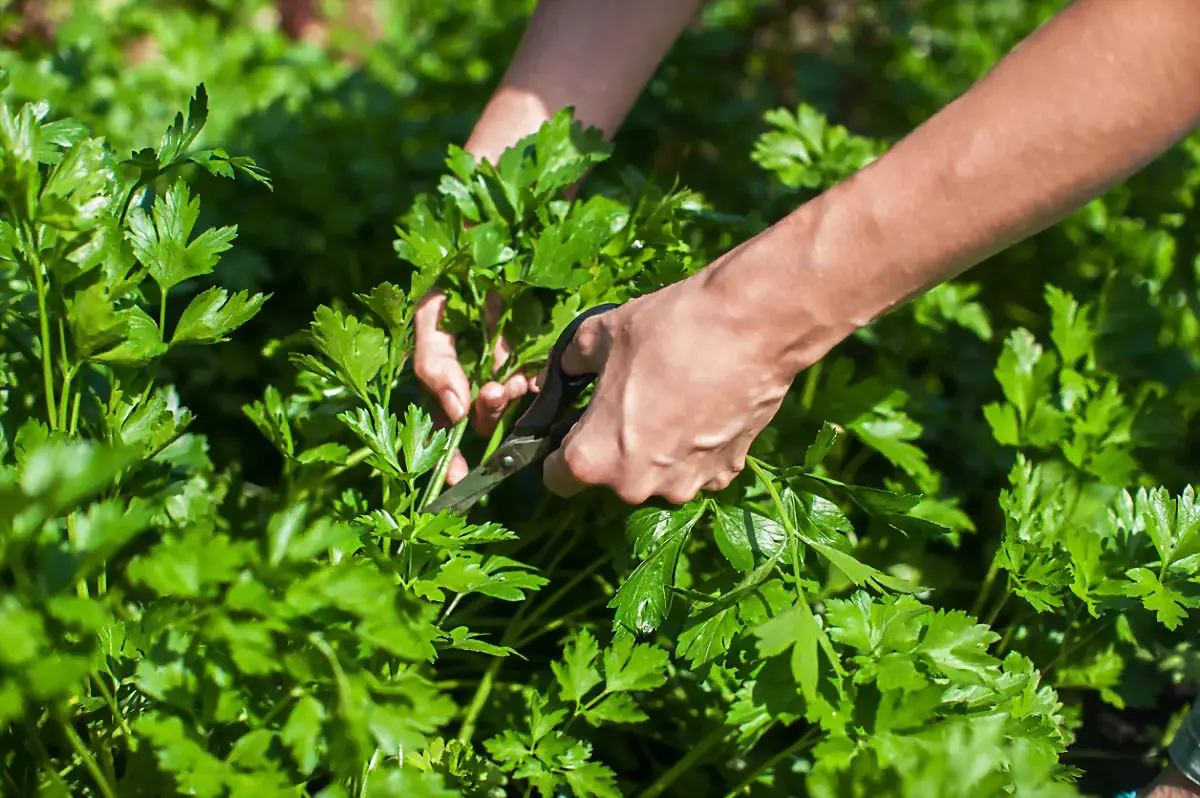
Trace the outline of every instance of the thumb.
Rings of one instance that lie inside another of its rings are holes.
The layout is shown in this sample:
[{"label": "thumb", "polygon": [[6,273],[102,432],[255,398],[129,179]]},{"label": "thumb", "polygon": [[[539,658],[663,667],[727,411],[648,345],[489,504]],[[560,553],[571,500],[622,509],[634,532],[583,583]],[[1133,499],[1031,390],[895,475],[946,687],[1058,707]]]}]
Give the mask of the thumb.
[{"label": "thumb", "polygon": [[611,311],[602,315],[589,318],[581,324],[574,337],[564,350],[561,360],[562,369],[567,375],[595,374],[599,375],[603,372],[611,347],[611,321],[608,317],[617,311]]}]

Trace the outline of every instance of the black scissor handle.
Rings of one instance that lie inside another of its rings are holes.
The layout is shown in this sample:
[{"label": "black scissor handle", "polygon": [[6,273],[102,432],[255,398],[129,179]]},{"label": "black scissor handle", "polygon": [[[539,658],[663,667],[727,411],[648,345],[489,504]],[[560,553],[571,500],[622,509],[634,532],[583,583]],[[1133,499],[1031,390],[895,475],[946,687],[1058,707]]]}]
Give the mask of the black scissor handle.
[{"label": "black scissor handle", "polygon": [[581,325],[590,318],[617,308],[619,304],[607,303],[585,310],[573,319],[562,332],[550,352],[545,382],[530,407],[514,426],[513,434],[526,434],[550,437],[555,447],[578,418],[579,413],[570,419],[560,420],[559,415],[572,405],[578,397],[596,378],[596,374],[567,375],[563,369],[561,359],[566,349],[573,341]]}]

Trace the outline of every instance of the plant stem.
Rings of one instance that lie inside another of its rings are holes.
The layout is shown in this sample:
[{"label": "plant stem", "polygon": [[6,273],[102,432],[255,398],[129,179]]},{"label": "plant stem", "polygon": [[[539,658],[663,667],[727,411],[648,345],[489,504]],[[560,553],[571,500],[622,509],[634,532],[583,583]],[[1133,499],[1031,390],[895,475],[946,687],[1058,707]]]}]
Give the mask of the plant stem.
[{"label": "plant stem", "polygon": [[811,410],[814,403],[817,384],[821,374],[823,361],[821,359],[808,368],[801,397],[801,405],[806,412]]},{"label": "plant stem", "polygon": [[[489,697],[505,659],[500,656],[493,659],[478,686],[466,713],[458,737],[459,741],[469,744],[474,733],[478,718]],[[514,614],[501,637],[499,645],[503,647],[512,647],[515,640],[524,630],[524,616],[528,604],[528,600]]]},{"label": "plant stem", "polygon": [[696,764],[714,747],[724,740],[729,732],[722,724],[689,750],[684,757],[662,774],[644,791],[640,794],[639,798],[656,798],[661,795],[679,778]]},{"label": "plant stem", "polygon": [[608,596],[588,602],[571,611],[548,622],[520,638],[512,647],[516,649],[523,648],[533,641],[570,623],[580,616],[585,615],[590,611],[606,605],[609,600]]},{"label": "plant stem", "polygon": [[973,605],[970,614],[978,618],[983,610],[987,598],[998,574],[999,568],[999,559],[994,555],[982,585]]},{"label": "plant stem", "polygon": [[371,758],[364,766],[359,794],[359,798],[365,798],[367,791],[367,785],[370,773],[376,766],[380,754],[380,750],[377,746]]},{"label": "plant stem", "polygon": [[67,429],[69,422],[68,407],[71,394],[70,388],[73,377],[73,371],[67,370],[64,375],[58,409],[59,427],[63,429]]},{"label": "plant stem", "polygon": [[80,409],[81,399],[83,391],[81,390],[74,393],[68,432],[71,436],[77,432]]},{"label": "plant stem", "polygon": [[863,465],[872,455],[874,451],[869,447],[865,446],[861,446],[842,471],[840,478],[846,482],[852,482]]},{"label": "plant stem", "polygon": [[990,612],[984,622],[989,628],[993,624],[1003,609],[1006,605],[1012,594],[1011,590],[1006,586],[1004,593]]},{"label": "plant stem", "polygon": [[41,264],[35,261],[32,265],[34,271],[38,306],[41,348],[41,357],[45,398],[47,407],[48,421],[51,430],[58,430],[58,418],[55,410],[54,385],[51,357],[52,350],[47,301],[48,288],[44,277],[41,273]]},{"label": "plant stem", "polygon": [[163,288],[160,293],[159,329],[161,337],[166,340],[165,324],[167,307],[167,291]]},{"label": "plant stem", "polygon": [[[77,538],[75,521],[77,513],[72,513],[66,517],[66,524],[68,539],[73,545],[76,545]],[[78,596],[82,598],[89,598],[89,591],[86,578],[81,578],[76,583],[76,591]]]},{"label": "plant stem", "polygon": [[60,428],[66,429],[68,422],[68,403],[71,393],[70,388],[76,370],[71,364],[67,348],[67,337],[64,320],[60,317],[58,321],[58,332],[60,348],[60,368],[63,375],[63,383],[61,391],[58,411]]},{"label": "plant stem", "polygon": [[122,711],[116,699],[114,692],[110,691],[100,675],[93,671],[92,676],[99,690],[109,707],[117,721],[122,733],[130,742],[131,748],[136,745],[134,736]]},{"label": "plant stem", "polygon": [[1022,624],[1024,624],[1031,616],[1036,615],[1036,612],[1027,609],[1022,612],[1007,625],[1005,632],[997,647],[998,654],[1008,653],[1007,652],[1014,636]]},{"label": "plant stem", "polygon": [[372,453],[370,447],[363,447],[349,455],[343,463],[331,469],[326,475],[326,479],[331,479],[339,475],[361,463]]},{"label": "plant stem", "polygon": [[498,422],[490,438],[484,453],[483,460],[491,456],[503,441],[505,436],[511,427],[516,418],[516,413],[520,406],[520,402],[512,402],[505,410]]},{"label": "plant stem", "polygon": [[1078,640],[1075,644],[1065,649],[1050,662],[1045,668],[1041,670],[1042,679],[1048,679],[1050,674],[1061,662],[1065,657],[1076,652],[1076,651],[1085,646],[1106,630],[1106,627],[1102,624],[1092,632]]},{"label": "plant stem", "polygon": [[526,625],[534,624],[543,615],[561,598],[572,590],[580,583],[608,563],[611,558],[611,554],[606,554],[597,558],[552,594],[535,609],[530,615]]},{"label": "plant stem", "polygon": [[83,762],[105,798],[116,798],[116,793],[114,789],[109,783],[96,761],[68,721],[60,716],[59,721],[70,744],[73,749]]},{"label": "plant stem", "polygon": [[819,729],[813,728],[791,745],[772,756],[757,767],[733,789],[726,794],[726,798],[733,798],[737,795],[746,792],[755,781],[765,773],[773,768],[782,761],[811,746],[817,739],[819,735]]},{"label": "plant stem", "polygon": [[454,426],[447,444],[447,448],[439,461],[433,476],[421,501],[422,509],[438,497],[443,487],[453,455],[457,450],[465,433],[469,418],[469,414]]},{"label": "plant stem", "polygon": [[447,607],[441,618],[438,622],[438,627],[443,629],[443,625],[450,615],[458,605],[465,594],[457,593]]},{"label": "plant stem", "polygon": [[[463,721],[458,737],[459,741],[465,744],[470,744],[479,715],[491,692],[503,662],[503,658],[498,657],[493,659],[483,677],[480,681]],[[508,644],[502,642],[502,646]]]}]

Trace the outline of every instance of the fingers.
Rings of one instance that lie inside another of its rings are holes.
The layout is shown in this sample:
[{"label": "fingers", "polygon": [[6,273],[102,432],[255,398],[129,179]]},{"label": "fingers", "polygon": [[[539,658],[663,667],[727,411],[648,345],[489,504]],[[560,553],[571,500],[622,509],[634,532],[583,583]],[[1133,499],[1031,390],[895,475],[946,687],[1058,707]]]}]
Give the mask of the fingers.
[{"label": "fingers", "polygon": [[473,424],[477,432],[484,435],[491,434],[505,411],[511,403],[518,400],[531,390],[531,381],[521,374],[516,374],[507,383],[489,382],[482,387],[476,400]]},{"label": "fingers", "polygon": [[415,347],[413,358],[414,373],[420,382],[437,397],[443,411],[453,424],[465,417],[470,401],[471,392],[468,380],[458,361],[453,336],[440,329],[440,321],[446,302],[446,296],[440,292],[432,292],[419,303],[414,315]]},{"label": "fingers", "polygon": [[506,390],[502,384],[495,382],[489,382],[480,389],[475,405],[475,411],[473,415],[473,426],[479,434],[489,434],[495,427],[503,413],[506,403]]},{"label": "fingers", "polygon": [[461,452],[455,451],[453,455],[447,471],[446,482],[449,485],[454,485],[463,479],[469,473],[469,467]]},{"label": "fingers", "polygon": [[[580,434],[586,442],[588,418],[592,408],[588,409],[567,435],[560,447],[548,455],[543,464],[543,483],[549,491],[563,497],[573,496],[589,486],[604,484],[608,465],[592,446],[580,443]],[[581,324],[574,337],[563,353],[561,361],[562,367],[567,374],[602,373],[609,349],[606,342],[609,338],[599,316],[594,316]],[[640,492],[612,486],[626,503],[637,504],[647,499]],[[546,374],[545,370],[536,378],[539,383],[544,381]]]},{"label": "fingers", "polygon": [[568,497],[576,495],[589,486],[580,477],[581,471],[577,457],[569,461],[567,455],[570,450],[564,444],[547,456],[543,463],[543,483],[550,492],[562,497]]},{"label": "fingers", "polygon": [[745,461],[749,448],[747,444],[744,451],[739,451],[737,455],[727,466],[724,470],[709,479],[703,486],[703,490],[714,492],[719,492],[729,487],[745,468]]},{"label": "fingers", "polygon": [[564,350],[561,361],[563,369],[567,374],[598,374],[602,372],[610,350],[612,337],[608,326],[610,322],[607,316],[620,311],[610,311],[609,314],[591,317],[581,324],[570,344]]},{"label": "fingers", "polygon": [[[608,487],[626,504],[639,505],[656,495],[675,505],[681,506],[693,500],[703,491],[718,492],[730,486],[744,468],[742,459],[713,475],[700,469],[681,468],[682,477],[672,482],[662,482],[662,470],[637,468],[621,460],[616,451],[597,449],[584,426],[586,415],[567,436],[561,446],[547,457],[543,465],[543,483],[549,491],[563,497],[571,497],[594,485]],[[630,479],[631,475],[644,475],[639,479]]]},{"label": "fingers", "polygon": [[570,431],[559,448],[551,453],[543,463],[543,483],[549,491],[563,497],[568,497],[578,494],[588,487],[605,486],[613,490],[623,502],[633,505],[644,503],[653,493],[652,484],[644,478],[641,482],[634,482],[626,478],[613,479],[612,474],[621,472],[613,469],[618,460],[617,453],[610,447],[599,447],[592,443],[596,438],[586,426],[588,419],[586,414]]}]

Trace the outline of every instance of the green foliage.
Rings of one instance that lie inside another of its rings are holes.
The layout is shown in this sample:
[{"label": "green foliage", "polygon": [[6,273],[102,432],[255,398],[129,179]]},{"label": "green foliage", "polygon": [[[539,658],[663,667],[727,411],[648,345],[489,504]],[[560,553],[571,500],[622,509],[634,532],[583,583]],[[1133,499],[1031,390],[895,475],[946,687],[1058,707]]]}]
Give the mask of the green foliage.
[{"label": "green foliage", "polygon": [[[539,368],[560,330],[586,306],[636,297],[690,274],[759,228],[863,167],[978,76],[1062,3],[822,4],[785,13],[773,4],[719,0],[671,54],[614,143],[577,123],[568,108],[496,161],[479,162],[458,147],[517,37],[528,3],[377,4],[379,43],[359,46],[336,27],[326,47],[291,42],[263,15],[274,3],[114,3],[81,4],[50,47],[28,42],[2,54],[12,80],[0,112],[0,623],[0,792],[13,795],[644,796],[1066,795],[1140,785],[1158,762],[1197,667],[1191,610],[1200,605],[1200,515],[1195,494],[1195,204],[1200,149],[1193,140],[1069,220],[883,318],[803,375],[733,486],[680,507],[626,507],[607,495],[547,498],[533,473],[506,484],[467,518],[422,511],[440,493],[454,446],[476,461],[499,444],[512,412],[489,440],[438,425],[411,378],[413,307],[433,286],[447,293],[447,321],[472,380]],[[1151,721],[1136,740],[1106,738],[1109,717],[1133,709]],[[495,294],[504,313],[489,327],[483,307]],[[493,362],[499,334],[513,354]]]}]

